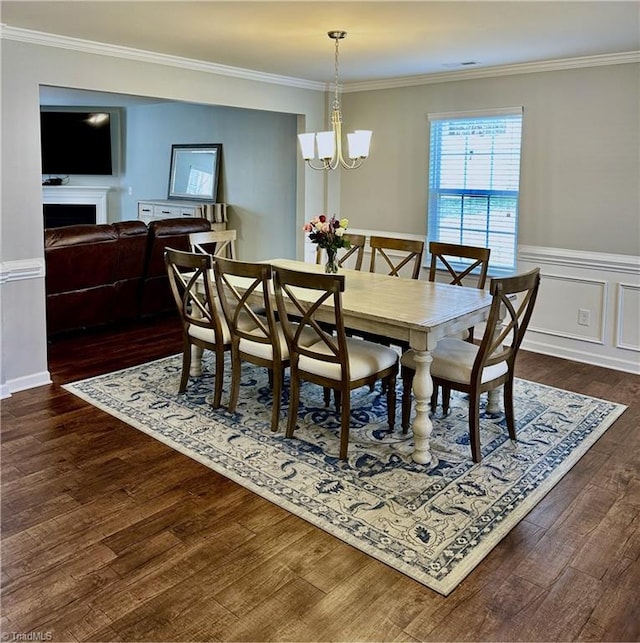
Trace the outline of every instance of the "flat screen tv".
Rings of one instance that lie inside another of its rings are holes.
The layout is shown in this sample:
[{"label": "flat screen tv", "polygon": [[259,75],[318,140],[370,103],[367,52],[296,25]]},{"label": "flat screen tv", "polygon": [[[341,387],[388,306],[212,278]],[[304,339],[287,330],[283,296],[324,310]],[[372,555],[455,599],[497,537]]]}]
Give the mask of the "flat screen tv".
[{"label": "flat screen tv", "polygon": [[111,116],[109,112],[98,110],[92,111],[41,111],[41,143],[42,173],[50,175],[112,175],[112,153]]}]

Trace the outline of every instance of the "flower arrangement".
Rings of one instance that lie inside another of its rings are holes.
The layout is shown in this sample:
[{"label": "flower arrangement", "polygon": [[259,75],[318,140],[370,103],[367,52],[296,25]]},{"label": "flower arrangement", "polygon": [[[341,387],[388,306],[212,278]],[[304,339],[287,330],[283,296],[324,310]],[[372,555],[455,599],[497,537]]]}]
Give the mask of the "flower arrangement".
[{"label": "flower arrangement", "polygon": [[337,272],[336,253],[339,248],[350,248],[350,240],[345,234],[348,224],[348,219],[344,218],[338,220],[334,214],[330,218],[322,214],[313,218],[303,226],[303,231],[309,233],[309,239],[319,247],[325,249],[327,253],[327,262],[325,266],[325,271],[329,273],[333,273]]}]

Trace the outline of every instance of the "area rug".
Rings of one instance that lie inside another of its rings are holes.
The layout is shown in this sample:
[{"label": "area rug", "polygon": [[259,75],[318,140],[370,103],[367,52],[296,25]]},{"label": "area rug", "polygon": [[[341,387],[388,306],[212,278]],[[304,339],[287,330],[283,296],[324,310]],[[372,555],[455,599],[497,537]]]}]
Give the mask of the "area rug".
[{"label": "area rug", "polygon": [[[239,403],[236,413],[210,407],[214,365],[205,353],[203,377],[191,378],[185,395],[177,395],[181,369],[180,355],[64,386],[70,392],[315,525],[443,595],[448,595],[588,450],[626,408],[622,405],[522,380],[515,382],[515,402],[518,441],[509,441],[503,415],[489,418],[483,411],[481,422],[482,463],[473,464],[469,450],[467,401],[463,395],[452,395],[451,412],[445,419],[437,411],[431,441],[433,457],[429,466],[411,461],[412,439],[398,428],[392,434],[387,427],[385,395],[365,387],[352,393],[352,422],[348,461],[338,460],[339,414],[324,405],[322,388],[309,384],[302,387],[298,429],[293,439],[283,437],[288,403],[284,399],[280,432],[270,431],[271,397],[266,371],[244,363]],[[224,394],[230,389],[227,374]]]}]

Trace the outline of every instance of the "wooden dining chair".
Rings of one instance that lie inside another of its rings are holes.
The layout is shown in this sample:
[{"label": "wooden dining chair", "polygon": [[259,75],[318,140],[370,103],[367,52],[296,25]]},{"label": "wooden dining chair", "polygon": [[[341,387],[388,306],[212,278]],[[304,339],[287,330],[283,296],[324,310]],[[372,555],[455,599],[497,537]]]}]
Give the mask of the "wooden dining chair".
[{"label": "wooden dining chair", "polygon": [[[277,431],[279,422],[282,390],[285,369],[289,366],[289,351],[282,327],[276,319],[271,297],[272,268],[269,264],[261,263],[243,262],[216,257],[214,263],[215,283],[225,319],[231,334],[232,378],[229,406],[231,412],[235,411],[239,396],[242,360],[267,369],[270,375],[269,379],[272,389],[272,406],[271,427],[272,431]],[[306,330],[301,341],[314,342],[316,336]]]},{"label": "wooden dining chair", "polygon": [[[393,430],[395,419],[395,385],[398,368],[398,353],[391,348],[346,336],[342,306],[342,293],[345,287],[345,275],[321,274],[285,269],[274,266],[274,285],[277,307],[281,318],[290,353],[290,401],[286,435],[291,438],[294,433],[299,406],[300,388],[303,381],[313,382],[327,389],[333,389],[341,416],[339,459],[347,459],[350,423],[350,394],[352,390],[381,380],[386,383],[387,410],[389,427]],[[302,341],[304,331],[311,331],[317,340],[311,344]],[[324,329],[323,322],[328,322],[334,331],[329,333]],[[296,323],[288,322],[288,314],[295,313]]]},{"label": "wooden dining chair", "polygon": [[[481,289],[485,287],[491,251],[489,248],[430,241],[429,246],[430,261],[429,276],[429,281],[436,282],[439,270],[445,274],[445,281],[452,285],[465,286],[472,286]],[[411,390],[413,378],[413,370],[405,365],[407,361],[412,363],[413,357],[409,355],[403,355],[401,362],[402,396],[401,406],[402,410],[402,423],[403,432],[407,433],[410,421],[412,395]],[[468,341],[474,341],[474,328],[472,327],[461,333],[460,337]],[[432,408],[436,407],[439,391],[438,387],[434,386],[431,401]]]},{"label": "wooden dining chair", "polygon": [[[344,235],[348,237],[351,245],[348,249],[345,249],[339,254],[337,263],[340,268],[352,267],[356,270],[360,270],[362,266],[366,241],[366,235],[354,234],[350,234]],[[321,265],[326,259],[326,251],[318,246],[316,253],[316,263]]]},{"label": "wooden dining chair", "polygon": [[163,252],[171,290],[181,319],[183,332],[183,349],[182,372],[179,388],[179,393],[186,391],[191,363],[191,347],[195,346],[213,351],[215,355],[215,380],[213,406],[217,409],[221,403],[224,372],[224,353],[231,349],[231,336],[227,325],[217,304],[216,288],[214,283],[212,269],[213,259],[209,254],[193,253],[167,248]]},{"label": "wooden dining chair", "polygon": [[[445,338],[438,343],[432,354],[431,373],[434,384],[443,388],[443,415],[449,412],[450,394],[452,389],[467,393],[469,397],[469,434],[473,462],[480,462],[482,456],[479,437],[480,394],[503,385],[505,417],[510,439],[516,440],[516,431],[513,404],[513,386],[515,374],[515,363],[518,351],[532,315],[540,283],[539,267],[524,274],[510,277],[492,279],[490,285],[492,304],[480,345],[455,338]],[[415,361],[412,366],[407,359],[405,366],[411,367],[415,374]]]},{"label": "wooden dining chair", "polygon": [[420,240],[404,239],[389,237],[371,236],[369,242],[371,252],[369,272],[376,272],[376,266],[378,258],[384,263],[387,274],[394,276],[401,276],[400,272],[405,266],[411,270],[410,277],[418,280],[420,273],[424,248],[424,241]]},{"label": "wooden dining chair", "polygon": [[197,252],[210,254],[216,257],[224,257],[232,259],[236,259],[236,246],[237,232],[234,228],[229,230],[213,231],[194,233],[189,234],[189,242],[193,252]]}]

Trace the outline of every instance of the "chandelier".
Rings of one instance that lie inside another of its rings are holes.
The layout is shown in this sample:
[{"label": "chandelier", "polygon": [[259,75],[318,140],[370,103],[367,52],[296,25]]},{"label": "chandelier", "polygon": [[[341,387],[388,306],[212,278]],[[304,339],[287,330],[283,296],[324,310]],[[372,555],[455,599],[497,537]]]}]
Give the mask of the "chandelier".
[{"label": "chandelier", "polygon": [[[327,33],[329,37],[335,40],[335,91],[331,116],[331,131],[327,131],[315,133],[311,132],[298,135],[303,158],[312,169],[319,170],[334,170],[340,166],[346,169],[355,169],[361,166],[364,160],[369,154],[369,149],[372,131],[368,130],[357,130],[347,135],[347,141],[349,161],[345,161],[343,154],[342,137],[342,117],[339,96],[339,41],[346,36],[346,31],[334,30]],[[313,162],[316,158],[316,147],[319,166]]]}]

